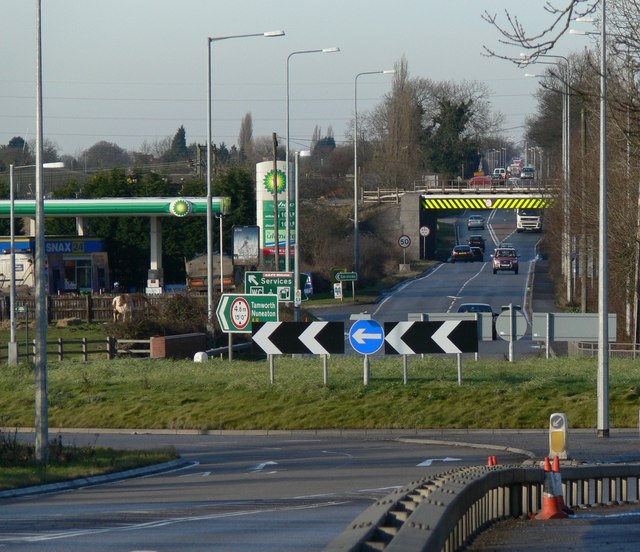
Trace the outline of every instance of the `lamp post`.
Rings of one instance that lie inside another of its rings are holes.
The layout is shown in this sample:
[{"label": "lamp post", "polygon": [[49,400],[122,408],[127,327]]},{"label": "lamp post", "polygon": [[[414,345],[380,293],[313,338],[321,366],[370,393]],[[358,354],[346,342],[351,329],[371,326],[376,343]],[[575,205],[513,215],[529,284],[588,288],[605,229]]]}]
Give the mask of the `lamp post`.
[{"label": "lamp post", "polygon": [[[566,286],[566,301],[571,304],[573,297],[573,277],[570,239],[571,241],[570,216],[569,205],[571,193],[570,156],[570,93],[569,82],[571,71],[569,59],[561,55],[540,54],[536,57],[554,58],[564,60],[565,68],[564,73],[564,88],[562,94],[562,157],[563,179],[562,195],[563,199],[563,224],[561,249],[562,255],[561,271],[565,278]],[[520,56],[528,60],[527,54],[521,52]],[[551,64],[537,61],[534,63]]]},{"label": "lamp post", "polygon": [[[291,239],[290,232],[290,204],[291,200],[290,191],[291,187],[290,182],[289,156],[290,146],[290,90],[289,86],[290,80],[290,60],[293,56],[302,54],[323,53],[333,53],[341,51],[338,47],[331,47],[327,48],[292,52],[288,55],[286,65],[286,147],[285,152],[286,196],[287,195],[285,217],[286,230],[285,265],[285,271],[290,272],[290,243]],[[279,247],[278,230],[276,227],[276,247]],[[299,222],[296,217],[296,229]],[[280,269],[276,266],[276,271]]]},{"label": "lamp post", "polygon": [[[16,167],[10,163],[10,265],[10,339],[8,345],[8,364],[14,366],[18,364],[18,347],[16,339],[16,295],[15,288],[16,284],[15,275],[15,213],[14,211],[15,199],[14,171],[29,168],[35,168],[37,165],[27,165]],[[43,163],[42,168],[64,168],[64,162],[54,162],[50,163]]]},{"label": "lamp post", "polygon": [[295,224],[296,222],[294,237],[295,241],[294,246],[294,321],[300,321],[300,310],[301,292],[299,288],[300,273],[299,256],[299,230],[300,226],[299,213],[299,157],[306,157],[311,155],[311,151],[295,151],[295,193],[294,197],[295,205]]},{"label": "lamp post", "polygon": [[[609,438],[609,354],[608,329],[608,199],[608,162],[607,115],[606,111],[607,93],[607,83],[606,72],[607,68],[606,31],[606,0],[601,0],[600,39],[600,107],[599,184],[599,222],[598,237],[599,241],[598,262],[598,362],[597,385],[597,436],[605,438]],[[593,32],[588,32],[569,29],[570,34],[582,35],[597,34]],[[586,22],[594,22],[589,18],[579,18],[575,21]]]},{"label": "lamp post", "polygon": [[[213,272],[213,228],[212,191],[211,155],[212,137],[212,115],[211,111],[212,95],[212,63],[211,46],[212,42],[238,38],[255,37],[270,37],[283,36],[285,31],[270,31],[268,32],[256,33],[215,37],[207,37],[207,146],[207,171],[206,194],[207,199],[206,210],[206,219],[207,273],[207,319],[210,333],[213,333],[214,299]],[[223,274],[221,273],[219,278],[223,279]]]},{"label": "lamp post", "polygon": [[370,71],[357,73],[354,80],[354,272],[359,273],[360,259],[359,229],[358,212],[358,168],[357,153],[358,131],[358,113],[357,102],[358,78],[363,75],[382,74],[394,74],[396,70],[380,70],[376,71]]}]

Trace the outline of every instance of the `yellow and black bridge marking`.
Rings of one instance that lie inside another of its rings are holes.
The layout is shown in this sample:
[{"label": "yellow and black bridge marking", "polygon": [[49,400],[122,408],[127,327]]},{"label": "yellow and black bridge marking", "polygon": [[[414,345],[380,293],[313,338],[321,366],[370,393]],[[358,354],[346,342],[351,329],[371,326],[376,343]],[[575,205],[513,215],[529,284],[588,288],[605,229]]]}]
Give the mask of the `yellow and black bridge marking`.
[{"label": "yellow and black bridge marking", "polygon": [[451,195],[436,197],[432,195],[424,196],[423,194],[421,201],[422,209],[514,209],[521,208],[538,209],[551,207],[553,202],[552,198],[507,195],[503,196],[494,195],[490,196],[470,197],[453,196]]}]

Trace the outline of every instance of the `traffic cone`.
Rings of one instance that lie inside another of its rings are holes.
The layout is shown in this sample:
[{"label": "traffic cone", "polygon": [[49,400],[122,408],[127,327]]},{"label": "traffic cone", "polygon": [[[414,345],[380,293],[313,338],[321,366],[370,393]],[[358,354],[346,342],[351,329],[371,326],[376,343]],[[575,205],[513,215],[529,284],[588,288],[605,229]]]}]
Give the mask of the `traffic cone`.
[{"label": "traffic cone", "polygon": [[[534,518],[539,520],[567,518],[568,516],[561,507],[558,498],[558,493],[556,481],[558,478],[554,474],[548,457],[545,457],[544,464],[544,476],[543,497],[542,510]],[[564,503],[562,496],[562,487],[560,482],[560,500]],[[559,463],[557,472],[559,475]]]},{"label": "traffic cone", "polygon": [[488,456],[487,466],[492,466],[494,465],[493,460],[494,457],[492,456]]},{"label": "traffic cone", "polygon": [[555,456],[553,461],[552,468],[552,475],[554,482],[554,494],[556,498],[558,504],[558,508],[563,512],[570,514],[573,512],[566,506],[563,495],[562,479],[561,477],[559,457]]},{"label": "traffic cone", "polygon": [[492,456],[493,461],[493,465],[498,465],[498,461],[497,456],[493,455],[495,456]]}]

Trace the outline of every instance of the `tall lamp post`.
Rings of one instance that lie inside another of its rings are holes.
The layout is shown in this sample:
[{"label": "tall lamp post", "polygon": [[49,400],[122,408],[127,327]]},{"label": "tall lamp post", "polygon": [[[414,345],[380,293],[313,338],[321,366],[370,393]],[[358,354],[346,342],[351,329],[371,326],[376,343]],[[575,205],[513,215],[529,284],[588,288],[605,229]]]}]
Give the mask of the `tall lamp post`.
[{"label": "tall lamp post", "polygon": [[359,226],[358,215],[358,203],[359,197],[358,190],[358,165],[357,154],[358,132],[358,111],[357,104],[358,78],[363,75],[382,74],[394,74],[396,70],[380,70],[376,71],[370,71],[357,73],[354,80],[354,272],[359,273],[360,259]]},{"label": "tall lamp post", "polygon": [[[210,332],[212,332],[213,326],[214,307],[213,264],[213,235],[212,184],[211,157],[212,137],[212,115],[211,111],[212,95],[212,61],[211,46],[212,42],[238,38],[255,37],[275,37],[285,35],[284,31],[268,31],[268,32],[212,37],[207,37],[207,76],[207,171],[206,194],[207,199],[206,212],[206,221],[207,267],[207,318]],[[221,272],[220,276],[222,284],[223,275]]]},{"label": "tall lamp post", "polygon": [[[606,72],[607,68],[606,31],[606,0],[601,0],[600,37],[600,107],[599,186],[599,224],[598,237],[599,241],[598,266],[598,360],[597,387],[597,436],[608,439],[610,430],[609,423],[609,367],[608,314],[608,207],[608,159],[607,116],[606,108],[607,96],[607,81]],[[597,34],[592,32],[587,32],[570,29],[568,33],[580,35]],[[579,18],[575,21],[586,22],[594,22],[588,18]]]},{"label": "tall lamp post", "polygon": [[[286,228],[285,271],[289,272],[291,267],[290,264],[290,243],[291,239],[290,230],[290,204],[291,200],[290,189],[291,189],[290,182],[289,156],[290,148],[290,89],[289,85],[290,81],[290,60],[293,56],[302,54],[323,53],[333,53],[341,51],[338,47],[330,47],[328,48],[299,51],[292,52],[288,55],[286,65],[286,143],[285,158],[286,190],[287,202],[285,214]],[[276,247],[279,247],[278,242],[278,230],[276,227]],[[297,228],[298,222],[297,217],[295,222]]]},{"label": "tall lamp post", "polygon": [[[14,171],[29,168],[35,168],[37,165],[27,165],[16,167],[10,163],[10,265],[10,339],[8,345],[8,364],[14,366],[18,364],[18,347],[16,339],[16,293],[15,289],[16,285],[15,272],[15,210],[14,212],[15,200]],[[64,162],[54,162],[50,163],[43,163],[43,169],[50,168],[64,168]]]},{"label": "tall lamp post", "polygon": [[299,161],[300,157],[306,157],[311,155],[311,151],[295,151],[295,193],[294,197],[295,207],[295,221],[296,223],[294,237],[295,242],[294,245],[294,321],[300,321],[300,310],[301,292],[299,288],[300,278],[300,272],[299,257],[300,253],[299,244],[299,231],[300,227],[299,212]]}]

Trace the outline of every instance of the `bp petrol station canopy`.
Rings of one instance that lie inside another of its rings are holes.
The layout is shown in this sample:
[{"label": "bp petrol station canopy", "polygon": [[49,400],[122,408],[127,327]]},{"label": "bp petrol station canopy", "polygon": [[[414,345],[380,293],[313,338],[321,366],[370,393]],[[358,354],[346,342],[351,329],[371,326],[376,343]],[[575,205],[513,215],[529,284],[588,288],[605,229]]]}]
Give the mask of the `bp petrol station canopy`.
[{"label": "bp petrol station canopy", "polygon": [[[198,216],[205,216],[207,209],[207,197],[158,198],[140,197],[126,198],[70,199],[44,199],[44,217],[89,217],[146,216],[152,217],[161,216],[172,216],[183,217],[191,215]],[[14,216],[19,217],[36,217],[36,200],[14,200]],[[212,213],[226,215],[230,210],[230,198],[224,197],[212,197]],[[11,202],[7,200],[0,200],[0,217],[9,217],[11,213]]]}]

